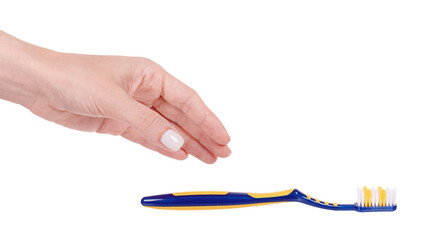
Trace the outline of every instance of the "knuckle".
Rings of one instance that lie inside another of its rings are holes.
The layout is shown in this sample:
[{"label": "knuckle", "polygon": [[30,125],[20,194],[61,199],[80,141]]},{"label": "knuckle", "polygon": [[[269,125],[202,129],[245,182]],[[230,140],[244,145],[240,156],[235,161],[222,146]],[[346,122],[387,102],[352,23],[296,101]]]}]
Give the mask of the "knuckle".
[{"label": "knuckle", "polygon": [[142,58],[141,61],[140,66],[147,72],[159,73],[159,74],[164,72],[164,69],[159,65],[153,61],[147,58]]},{"label": "knuckle", "polygon": [[197,137],[199,141],[200,142],[206,145],[209,145],[205,143],[210,143],[210,142],[206,134],[202,131],[201,133],[197,135]]},{"label": "knuckle", "polygon": [[193,143],[194,145],[193,139],[189,137],[190,138],[184,139],[184,142],[183,147],[189,149],[189,150],[193,150],[193,146],[194,148]]},{"label": "knuckle", "polygon": [[184,126],[186,123],[188,119],[186,118],[188,118],[186,114],[182,112],[180,112],[176,117],[176,121],[180,126]]},{"label": "knuckle", "polygon": [[130,128],[126,125],[117,121],[112,120],[107,118],[102,119],[102,120],[97,128],[96,132],[102,134],[108,134],[116,136],[120,135],[124,132],[127,132],[129,129]]},{"label": "knuckle", "polygon": [[157,65],[154,61],[148,58],[144,57],[139,57],[138,60],[144,65]]},{"label": "knuckle", "polygon": [[198,92],[191,88],[189,88],[189,94],[194,98],[199,98],[200,97],[198,93]]},{"label": "knuckle", "polygon": [[201,127],[204,127],[207,122],[207,120],[212,116],[209,112],[208,114],[205,114],[201,119],[199,123],[200,128]]},{"label": "knuckle", "polygon": [[120,131],[122,132],[118,135],[125,137],[129,136],[131,133],[131,128],[132,130],[131,126],[127,126],[127,127]]},{"label": "knuckle", "polygon": [[159,73],[154,68],[149,66],[150,67],[145,67],[142,72],[142,83],[144,84],[153,82],[158,79]]},{"label": "knuckle", "polygon": [[145,66],[141,72],[141,82],[140,86],[144,89],[151,89],[149,90],[156,89],[161,89],[161,87],[164,81],[165,76],[164,71],[160,68],[156,66]]},{"label": "knuckle", "polygon": [[146,111],[142,113],[141,113],[139,117],[140,121],[141,129],[143,131],[148,131],[153,127],[159,124],[160,120],[160,118],[158,115],[151,111]]},{"label": "knuckle", "polygon": [[186,113],[189,112],[192,107],[193,102],[194,102],[193,100],[198,97],[198,95],[196,91],[190,88],[189,87],[188,93],[185,100],[183,102],[181,106],[181,110]]}]

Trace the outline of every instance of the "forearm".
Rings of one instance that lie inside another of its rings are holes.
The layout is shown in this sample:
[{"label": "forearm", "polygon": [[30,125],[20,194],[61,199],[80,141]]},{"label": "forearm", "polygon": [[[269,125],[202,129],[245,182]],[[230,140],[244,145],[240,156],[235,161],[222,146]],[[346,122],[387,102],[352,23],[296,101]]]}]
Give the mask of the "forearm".
[{"label": "forearm", "polygon": [[16,103],[30,109],[32,105],[35,101],[40,91],[41,84],[40,83],[46,70],[42,60],[46,54],[53,54],[49,50],[37,47],[28,43],[22,41],[9,35],[2,31],[0,31],[0,99],[2,99]]}]

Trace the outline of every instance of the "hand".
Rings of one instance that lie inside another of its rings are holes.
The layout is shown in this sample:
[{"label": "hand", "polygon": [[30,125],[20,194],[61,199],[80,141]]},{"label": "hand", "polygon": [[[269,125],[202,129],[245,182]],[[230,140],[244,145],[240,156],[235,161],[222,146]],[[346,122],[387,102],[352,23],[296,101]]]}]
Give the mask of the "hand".
[{"label": "hand", "polygon": [[[222,124],[214,114],[204,103],[196,92],[175,78],[154,62],[145,58],[113,56],[97,56],[59,53],[36,47],[20,41],[0,31],[0,66],[4,65],[7,69],[18,70],[10,74],[0,73],[0,98],[16,102],[28,108],[35,114],[45,119],[73,129],[118,135],[169,157],[182,160],[190,154],[207,163],[214,163],[218,157],[228,157],[231,152],[227,145],[230,138]],[[16,92],[16,86],[10,87],[11,85],[26,86],[17,94],[9,94],[8,88]],[[15,45],[15,51],[9,49],[11,45]],[[6,47],[2,42],[9,43]]]}]

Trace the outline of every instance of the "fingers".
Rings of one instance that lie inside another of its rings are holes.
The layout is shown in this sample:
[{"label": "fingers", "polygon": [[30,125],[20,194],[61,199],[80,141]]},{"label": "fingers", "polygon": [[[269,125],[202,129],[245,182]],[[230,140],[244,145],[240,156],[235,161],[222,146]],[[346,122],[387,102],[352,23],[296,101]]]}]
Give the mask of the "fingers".
[{"label": "fingers", "polygon": [[183,112],[209,136],[215,142],[222,145],[227,145],[231,139],[223,125],[211,110],[204,103],[196,92],[172,76],[168,73],[166,73],[164,82],[162,96],[166,101],[179,109]]},{"label": "fingers", "polygon": [[183,146],[184,140],[175,130],[171,124],[164,118],[161,115],[126,95],[117,100],[120,102],[114,105],[111,113],[111,117],[126,123],[137,131],[144,138],[154,145],[167,151],[176,152]]},{"label": "fingers", "polygon": [[183,160],[187,158],[189,156],[188,155],[185,151],[181,149],[175,152],[172,152],[168,151],[156,146],[148,141],[144,138],[135,130],[131,127],[127,128],[121,135],[121,136],[128,140],[139,144],[147,148],[160,153],[161,154],[171,158],[179,160]]},{"label": "fingers", "polygon": [[121,136],[128,140],[139,144],[154,151],[156,151],[168,157],[173,158],[179,160],[183,160],[188,157],[188,153],[199,159],[204,162],[209,164],[214,163],[217,159],[215,156],[205,149],[195,140],[186,134],[177,126],[174,126],[177,130],[181,136],[183,136],[185,142],[183,147],[179,150],[175,152],[171,152],[164,150],[161,148],[156,146],[148,141],[139,134],[136,130],[129,126],[121,135]]},{"label": "fingers", "polygon": [[158,152],[166,156],[179,160],[183,160],[187,158],[189,153],[190,154],[204,162],[210,164],[215,162],[217,158],[200,144],[199,142],[194,139],[186,133],[179,127],[171,122],[172,127],[182,136],[184,140],[184,144],[181,149],[175,152],[171,152],[163,149],[153,144],[147,140],[142,136],[133,128],[124,123],[119,122],[114,120],[105,119],[105,124],[102,125],[97,132],[102,133],[115,133],[120,130],[120,135],[126,139],[131,141],[142,145],[145,147]]},{"label": "fingers", "polygon": [[151,143],[143,137],[133,128],[127,126],[120,135],[126,139],[131,141],[142,145],[145,147],[158,152],[166,156],[179,160],[183,160],[187,158],[189,153],[190,154],[204,162],[209,164],[213,163],[217,160],[216,156],[215,156],[206,149],[197,141],[184,132],[181,128],[174,124],[171,126],[182,136],[184,140],[184,144],[181,149],[175,152],[171,152],[158,147]]},{"label": "fingers", "polygon": [[205,148],[195,139],[189,135],[177,125],[173,123],[173,126],[184,139],[184,144],[182,148],[188,153],[192,155],[202,161],[208,164],[211,164],[217,161],[217,157]]},{"label": "fingers", "polygon": [[195,139],[203,146],[213,154],[218,157],[224,158],[230,156],[231,152],[230,148],[226,145],[219,145],[214,141],[196,124],[189,118],[188,118],[186,114],[174,106],[168,103],[162,98],[161,98],[155,102],[153,106],[159,113],[168,119],[177,124],[185,131]]},{"label": "fingers", "polygon": [[[188,134],[177,125],[168,121],[162,116],[156,112],[142,104],[130,98],[126,98],[123,100],[119,100],[119,108],[112,107],[112,111],[113,119],[105,119],[98,127],[97,132],[102,133],[117,134],[129,140],[140,144],[150,149],[169,157],[181,160],[187,158],[187,155],[190,154],[206,163],[212,163],[216,161],[217,157],[205,148],[196,140]],[[171,145],[178,141],[177,149],[173,148],[164,138],[170,138],[175,141]]]},{"label": "fingers", "polygon": [[187,158],[189,153],[190,154],[207,163],[212,163],[216,161],[216,157],[207,150],[200,144],[195,140],[193,139],[180,128],[174,124],[171,125],[182,136],[184,140],[184,144],[181,149],[175,152],[171,152],[158,147],[151,143],[139,134],[136,130],[125,123],[111,119],[104,119],[101,124],[98,124],[96,132],[101,133],[105,133],[115,135],[119,135],[132,142],[139,144],[143,146],[166,156],[172,158],[179,160],[183,160]]}]

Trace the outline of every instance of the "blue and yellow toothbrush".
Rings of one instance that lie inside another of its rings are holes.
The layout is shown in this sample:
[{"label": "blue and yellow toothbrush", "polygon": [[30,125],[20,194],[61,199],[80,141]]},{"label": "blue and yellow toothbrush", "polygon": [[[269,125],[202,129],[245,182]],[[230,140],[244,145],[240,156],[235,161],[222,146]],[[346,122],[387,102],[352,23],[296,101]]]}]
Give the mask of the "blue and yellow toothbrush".
[{"label": "blue and yellow toothbrush", "polygon": [[171,210],[196,210],[219,209],[223,209],[256,206],[284,202],[300,202],[315,207],[331,210],[367,212],[394,211],[397,209],[396,200],[396,191],[393,189],[384,189],[380,187],[376,189],[372,188],[370,189],[365,187],[358,190],[358,201],[354,204],[338,204],[319,200],[303,193],[296,189],[292,189],[273,193],[246,193],[224,192],[212,191],[214,192],[187,192],[159,195],[144,197],[141,201],[141,205],[152,208]]}]

